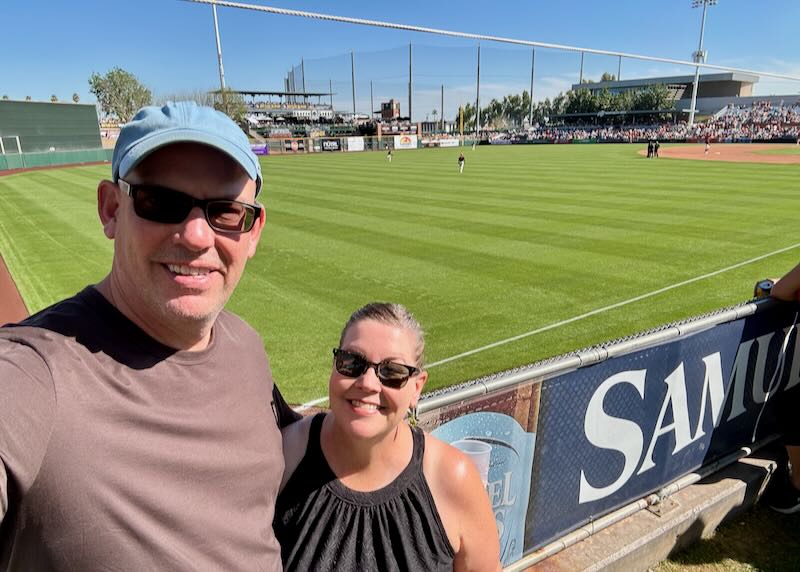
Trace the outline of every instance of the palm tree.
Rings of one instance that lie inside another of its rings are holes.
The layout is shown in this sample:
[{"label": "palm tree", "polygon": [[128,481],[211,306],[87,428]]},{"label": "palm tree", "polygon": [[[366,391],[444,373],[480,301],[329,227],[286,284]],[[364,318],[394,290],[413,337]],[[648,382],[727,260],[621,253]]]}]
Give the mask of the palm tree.
[{"label": "palm tree", "polygon": [[25,97],[25,101],[31,101],[32,99],[32,97],[30,95],[26,95]]},{"label": "palm tree", "polygon": [[80,98],[79,99],[79,95],[77,92],[72,94],[72,100],[74,103],[78,103]]},{"label": "palm tree", "polygon": [[54,94],[52,94],[50,100],[52,102],[58,102],[58,97]]}]

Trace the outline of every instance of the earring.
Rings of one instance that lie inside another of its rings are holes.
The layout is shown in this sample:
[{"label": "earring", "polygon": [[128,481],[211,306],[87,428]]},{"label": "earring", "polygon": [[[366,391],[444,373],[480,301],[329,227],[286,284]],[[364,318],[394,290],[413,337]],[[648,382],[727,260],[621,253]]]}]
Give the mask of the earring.
[{"label": "earring", "polygon": [[408,412],[408,422],[411,427],[417,427],[419,421],[418,416],[417,405],[415,404],[410,406]]}]

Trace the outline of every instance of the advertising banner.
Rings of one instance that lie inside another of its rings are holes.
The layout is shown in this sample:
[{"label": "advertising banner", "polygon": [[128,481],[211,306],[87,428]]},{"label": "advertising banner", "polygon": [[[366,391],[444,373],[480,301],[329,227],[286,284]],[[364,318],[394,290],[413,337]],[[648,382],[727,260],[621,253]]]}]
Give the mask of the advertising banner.
[{"label": "advertising banner", "polygon": [[444,139],[439,139],[437,144],[441,147],[458,147],[459,145],[459,140],[455,138],[448,138]]},{"label": "advertising banner", "polygon": [[321,139],[321,147],[322,151],[341,151],[341,143],[339,139]]},{"label": "advertising banner", "polygon": [[501,562],[506,565],[520,559],[523,554],[524,530],[526,517],[536,433],[527,433],[513,417],[501,413],[479,412],[465,415],[446,423],[433,431],[433,435],[451,444],[466,454],[477,466],[493,507],[500,541]]},{"label": "advertising banner", "polygon": [[363,137],[346,137],[347,147],[347,151],[351,152],[356,151],[365,151],[364,141]]},{"label": "advertising banner", "polygon": [[395,135],[394,138],[394,149],[417,149],[417,135]]},{"label": "advertising banner", "polygon": [[465,452],[480,470],[495,512],[504,565],[508,565],[561,536],[624,505],[640,499],[688,473],[776,432],[774,406],[787,390],[800,386],[800,338],[792,324],[798,307],[776,303],[749,315],[579,368],[541,378],[532,377],[511,387],[423,411],[420,426]]},{"label": "advertising banner", "polygon": [[305,152],[305,141],[301,139],[284,139],[284,151],[290,153]]}]

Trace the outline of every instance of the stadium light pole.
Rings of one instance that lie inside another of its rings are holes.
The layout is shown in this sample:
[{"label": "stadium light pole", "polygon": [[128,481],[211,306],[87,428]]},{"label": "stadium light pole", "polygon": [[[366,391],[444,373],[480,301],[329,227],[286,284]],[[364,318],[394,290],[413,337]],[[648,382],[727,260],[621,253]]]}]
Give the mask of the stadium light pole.
[{"label": "stadium light pole", "polygon": [[212,9],[217,51],[219,76],[220,80],[220,89],[224,98],[225,87],[224,72],[220,38],[218,27],[218,19],[215,1],[212,5]]},{"label": "stadium light pole", "polygon": [[[716,4],[718,0],[692,0],[692,8],[696,8],[702,5],[703,9],[701,24],[698,50],[693,53],[693,60],[696,64],[705,63],[706,53],[703,49],[704,29],[706,18],[707,6]],[[689,121],[689,127],[693,127],[696,110],[696,104],[699,82],[700,65],[695,68],[694,79]]]},{"label": "stadium light pole", "polygon": [[370,121],[374,120],[375,112],[373,94],[373,82],[374,81],[370,80]]}]

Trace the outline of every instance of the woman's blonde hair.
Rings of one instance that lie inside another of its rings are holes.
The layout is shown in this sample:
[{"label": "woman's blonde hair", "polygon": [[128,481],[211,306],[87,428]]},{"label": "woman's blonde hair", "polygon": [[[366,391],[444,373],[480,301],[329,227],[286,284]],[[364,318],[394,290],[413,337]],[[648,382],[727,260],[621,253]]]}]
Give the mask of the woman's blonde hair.
[{"label": "woman's blonde hair", "polygon": [[415,355],[415,366],[424,369],[424,332],[419,322],[407,308],[401,304],[396,303],[372,302],[353,312],[342,330],[339,342],[340,348],[350,327],[359,322],[366,320],[373,320],[381,323],[406,329],[412,332],[416,338]]}]

